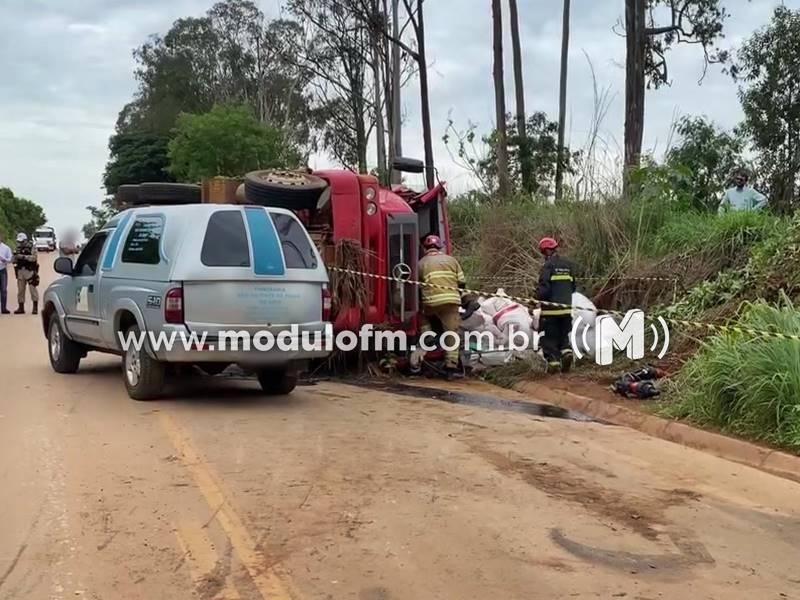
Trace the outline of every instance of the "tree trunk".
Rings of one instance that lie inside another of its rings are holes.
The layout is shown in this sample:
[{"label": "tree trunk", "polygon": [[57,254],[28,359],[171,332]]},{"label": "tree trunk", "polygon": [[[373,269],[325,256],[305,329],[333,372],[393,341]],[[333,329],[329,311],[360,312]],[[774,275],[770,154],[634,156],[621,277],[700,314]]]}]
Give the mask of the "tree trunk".
[{"label": "tree trunk", "polygon": [[645,92],[646,14],[646,0],[626,0],[626,94],[624,148],[624,164],[625,170],[623,183],[626,197],[629,193],[630,171],[640,165],[644,128]]},{"label": "tree trunk", "polygon": [[431,121],[427,66],[423,9],[423,0],[417,0],[417,30],[416,34],[418,47],[418,54],[420,85],[421,107],[426,172],[426,182],[429,189],[433,188],[435,184],[435,168],[433,152],[432,130]]},{"label": "tree trunk", "polygon": [[560,202],[563,198],[563,184],[565,164],[565,134],[567,99],[568,67],[570,27],[570,20],[571,0],[564,0],[561,60],[558,141],[558,149],[556,170],[555,197],[556,202]]},{"label": "tree trunk", "polygon": [[496,142],[498,190],[499,195],[502,200],[507,199],[510,194],[510,182],[508,156],[505,97],[503,63],[503,30],[501,0],[492,0],[493,38],[493,72],[495,92],[497,138]]},{"label": "tree trunk", "polygon": [[[384,113],[382,87],[382,63],[381,44],[384,37],[373,29],[371,34],[372,50],[372,63],[374,82],[373,81],[374,94],[376,134],[377,169],[380,183],[386,185],[388,178]],[[374,0],[373,7],[373,14],[377,17],[380,13],[379,0]]]},{"label": "tree trunk", "polygon": [[[394,158],[402,156],[401,90],[401,50],[398,44],[393,42],[391,52],[391,83],[392,95],[391,106],[392,154]],[[392,0],[392,36],[396,39],[400,38],[399,20],[400,0]],[[398,171],[392,169],[391,184],[400,184],[402,180],[402,174]]]},{"label": "tree trunk", "polygon": [[526,118],[524,80],[517,0],[509,0],[510,18],[516,102],[516,120],[519,154],[520,167],[523,190],[528,193],[534,193],[534,189],[530,156],[530,147],[526,127]]}]

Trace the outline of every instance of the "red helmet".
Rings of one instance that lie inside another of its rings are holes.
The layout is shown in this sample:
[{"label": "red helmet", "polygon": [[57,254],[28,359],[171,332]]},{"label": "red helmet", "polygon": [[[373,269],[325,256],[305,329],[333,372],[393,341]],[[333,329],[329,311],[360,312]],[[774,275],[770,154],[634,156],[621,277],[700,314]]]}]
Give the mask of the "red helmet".
[{"label": "red helmet", "polygon": [[540,251],[550,250],[554,250],[558,248],[558,242],[554,238],[546,237],[541,239],[539,243],[539,247]]},{"label": "red helmet", "polygon": [[431,234],[425,237],[422,243],[423,249],[432,249],[430,248],[443,249],[443,244],[439,236]]}]

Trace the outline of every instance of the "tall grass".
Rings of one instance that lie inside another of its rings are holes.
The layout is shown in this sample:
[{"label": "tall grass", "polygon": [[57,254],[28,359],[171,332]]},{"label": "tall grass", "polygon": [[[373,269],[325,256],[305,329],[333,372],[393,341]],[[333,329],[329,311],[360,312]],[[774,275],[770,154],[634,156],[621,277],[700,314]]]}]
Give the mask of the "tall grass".
[{"label": "tall grass", "polygon": [[[800,341],[758,338],[745,333],[726,332],[709,340],[704,346],[683,368],[674,384],[675,401],[664,406],[663,412],[669,416],[687,419],[702,426],[712,426],[727,432],[764,441],[800,452]],[[739,324],[744,327],[800,335],[800,313],[785,297],[780,306],[775,306],[759,301],[744,308]]]}]

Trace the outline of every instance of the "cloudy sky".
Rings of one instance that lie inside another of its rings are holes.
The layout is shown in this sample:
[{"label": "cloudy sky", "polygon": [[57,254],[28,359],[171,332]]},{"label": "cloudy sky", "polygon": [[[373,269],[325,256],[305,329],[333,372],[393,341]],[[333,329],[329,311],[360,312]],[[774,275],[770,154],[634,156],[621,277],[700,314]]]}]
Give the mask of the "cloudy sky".
[{"label": "cloudy sky", "polygon": [[[53,227],[80,226],[89,219],[84,206],[102,201],[101,176],[107,157],[107,142],[120,107],[129,100],[135,88],[131,50],[153,33],[165,32],[177,17],[202,14],[214,0],[0,0],[0,184],[43,205]],[[450,159],[440,140],[450,115],[462,127],[471,121],[488,130],[493,122],[493,92],[491,82],[491,25],[489,0],[428,0],[427,18],[433,122],[438,167],[456,192],[469,185],[469,179]],[[612,101],[601,133],[611,147],[621,143],[624,78],[624,40],[611,29],[623,14],[623,0],[573,0],[572,48],[570,57],[569,134],[573,146],[583,145],[593,110],[593,89],[587,56],[592,60],[600,87],[609,89]],[[673,86],[648,94],[646,147],[663,150],[675,114],[706,114],[725,127],[734,126],[741,117],[734,84],[714,67],[699,88],[702,63],[698,47],[684,47],[670,55]],[[520,0],[527,107],[556,115],[561,27],[561,3],[555,0]],[[731,14],[724,46],[734,47],[754,29],[766,24],[778,0],[724,0]],[[409,88],[404,99],[406,107],[405,154],[422,156],[416,90]],[[278,15],[280,0],[259,0],[266,15]],[[513,109],[510,52],[506,53],[509,110]],[[784,0],[785,5],[800,9],[800,0]],[[317,157],[315,166],[326,166],[324,157]]]}]

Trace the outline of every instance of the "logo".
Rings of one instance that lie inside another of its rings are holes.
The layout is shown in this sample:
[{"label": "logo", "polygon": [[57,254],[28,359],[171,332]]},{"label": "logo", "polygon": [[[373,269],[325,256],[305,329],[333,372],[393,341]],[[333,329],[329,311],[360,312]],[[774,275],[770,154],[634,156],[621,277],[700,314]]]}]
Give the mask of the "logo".
[{"label": "logo", "polygon": [[404,282],[409,280],[412,274],[412,269],[408,264],[401,262],[396,265],[392,270],[393,278]]},{"label": "logo", "polygon": [[[642,310],[629,310],[619,325],[611,315],[598,315],[594,322],[590,322],[581,315],[575,319],[570,335],[570,341],[576,357],[580,359],[589,354],[594,354],[595,363],[602,366],[612,365],[614,350],[625,351],[628,358],[632,360],[641,360],[645,357],[646,335],[645,316]],[[664,357],[668,351],[670,340],[670,333],[666,322],[661,316],[656,319],[662,333],[654,322],[649,325],[654,339],[648,351],[655,353],[660,341],[664,343],[656,355],[659,359]]]}]

